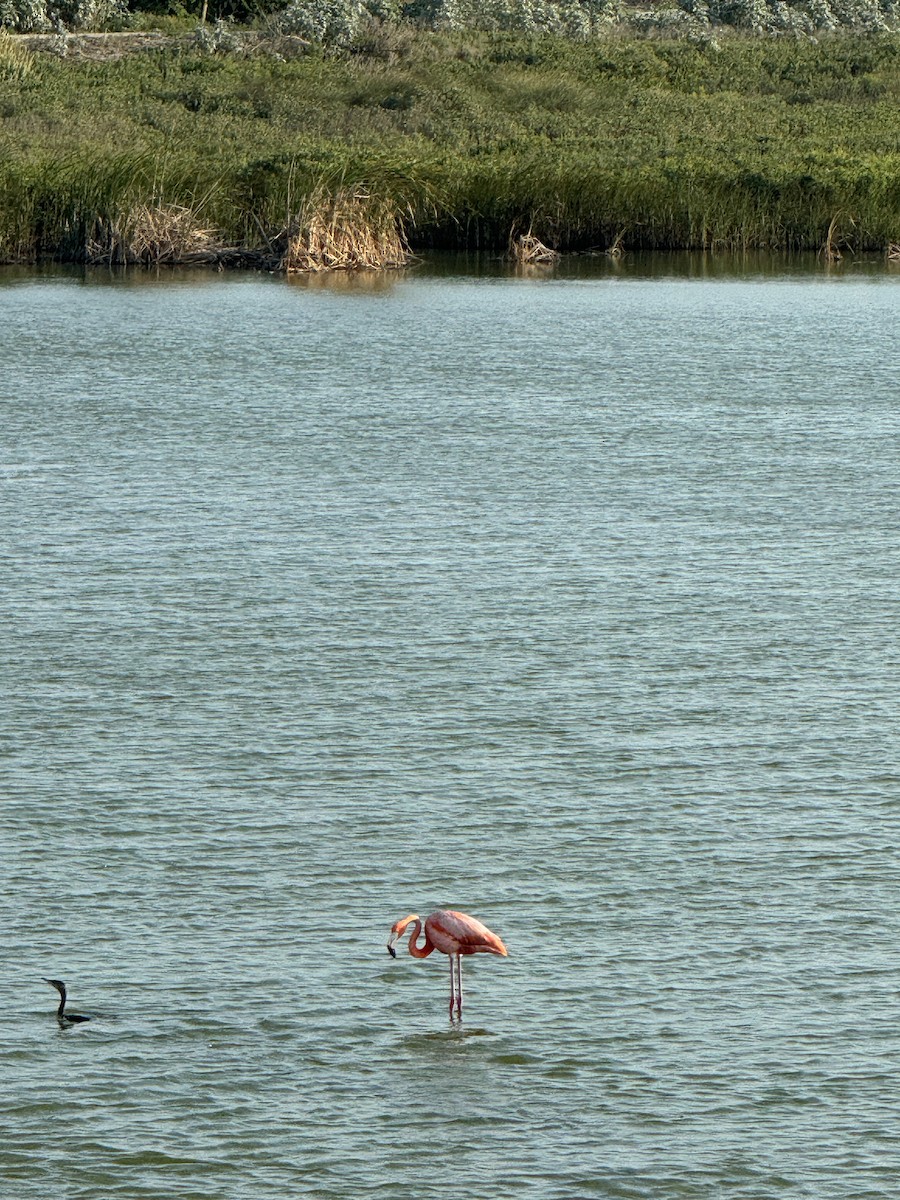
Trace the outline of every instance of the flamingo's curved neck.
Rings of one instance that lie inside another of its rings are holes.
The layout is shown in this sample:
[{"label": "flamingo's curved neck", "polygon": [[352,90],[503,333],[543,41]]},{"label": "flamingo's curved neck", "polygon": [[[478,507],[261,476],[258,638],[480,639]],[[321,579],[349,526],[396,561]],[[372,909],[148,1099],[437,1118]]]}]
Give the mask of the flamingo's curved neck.
[{"label": "flamingo's curved neck", "polygon": [[415,958],[422,959],[430,955],[435,948],[429,937],[426,929],[424,945],[421,948],[416,944],[422,927],[421,921],[417,917],[414,922],[412,932],[409,938],[409,953]]}]

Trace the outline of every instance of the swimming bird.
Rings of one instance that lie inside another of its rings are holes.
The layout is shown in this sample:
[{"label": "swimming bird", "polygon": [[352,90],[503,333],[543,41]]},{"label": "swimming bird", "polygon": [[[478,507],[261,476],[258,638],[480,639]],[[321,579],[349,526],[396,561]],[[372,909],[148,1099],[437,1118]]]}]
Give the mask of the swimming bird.
[{"label": "swimming bird", "polygon": [[460,1019],[462,1011],[462,985],[461,956],[483,953],[507,956],[508,952],[502,940],[478,920],[461,912],[450,910],[437,910],[425,920],[425,942],[420,948],[417,944],[422,925],[418,914],[412,914],[396,922],[392,927],[387,948],[392,957],[397,958],[394,944],[404,933],[410,924],[414,923],[408,945],[411,956],[419,959],[426,958],[436,949],[448,955],[450,960],[450,1016],[452,1021],[455,1006]]},{"label": "swimming bird", "polygon": [[90,1017],[65,1011],[67,995],[66,987],[63,981],[51,979],[44,979],[44,981],[54,987],[60,993],[60,1002],[57,1011],[57,1019],[60,1024],[65,1025],[90,1021]]}]

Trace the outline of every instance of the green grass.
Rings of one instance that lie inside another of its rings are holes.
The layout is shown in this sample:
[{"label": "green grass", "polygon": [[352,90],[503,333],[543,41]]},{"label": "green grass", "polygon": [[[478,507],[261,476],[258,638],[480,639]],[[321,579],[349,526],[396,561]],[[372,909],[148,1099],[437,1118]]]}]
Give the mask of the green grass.
[{"label": "green grass", "polygon": [[838,236],[854,250],[880,250],[900,239],[900,36],[833,35],[818,41],[729,37],[718,44],[630,38],[578,43],[560,39],[375,31],[353,52],[279,59],[267,53],[214,56],[168,49],[95,64],[39,54],[5,68],[0,46],[0,258],[79,257],[97,222],[117,220],[136,204],[176,204],[192,208],[232,244],[259,245],[287,226],[308,194],[360,185],[395,204],[414,246],[505,247],[511,230],[527,228],[561,250],[609,246],[622,231],[626,248],[820,248],[836,216]]}]

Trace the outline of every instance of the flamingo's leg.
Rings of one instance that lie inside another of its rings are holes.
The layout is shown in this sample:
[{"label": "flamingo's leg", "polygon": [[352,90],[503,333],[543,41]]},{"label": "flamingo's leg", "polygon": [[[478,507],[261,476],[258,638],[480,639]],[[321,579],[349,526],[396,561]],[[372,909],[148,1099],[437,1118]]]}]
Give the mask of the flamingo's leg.
[{"label": "flamingo's leg", "polygon": [[454,962],[454,954],[449,954],[450,972],[450,996],[449,1013],[452,1021],[455,1002],[455,985]]},{"label": "flamingo's leg", "polygon": [[462,998],[463,994],[462,983],[462,955],[457,955],[457,972],[458,976],[457,993],[457,1011],[460,1021],[462,1014]]}]

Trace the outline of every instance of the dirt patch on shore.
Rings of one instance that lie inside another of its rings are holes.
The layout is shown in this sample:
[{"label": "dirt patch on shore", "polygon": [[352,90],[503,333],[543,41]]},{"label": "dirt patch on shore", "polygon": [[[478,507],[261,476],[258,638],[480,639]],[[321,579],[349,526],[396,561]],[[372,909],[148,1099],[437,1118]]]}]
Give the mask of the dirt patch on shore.
[{"label": "dirt patch on shore", "polygon": [[184,37],[174,37],[158,32],[120,32],[116,33],[99,33],[27,34],[11,35],[33,52],[51,53],[60,56],[97,61],[107,61],[150,50],[167,49],[177,45],[185,45],[189,39]]},{"label": "dirt patch on shore", "polygon": [[[75,60],[98,61],[111,61],[135,54],[162,50],[188,52],[215,49],[203,44],[203,35],[199,30],[193,33],[174,35],[154,31],[95,33],[7,34],[32,52],[47,53]],[[293,58],[305,53],[309,45],[308,41],[298,36],[269,34],[245,31],[236,31],[228,36],[234,43],[229,49],[247,54],[271,55],[280,58]]]}]

